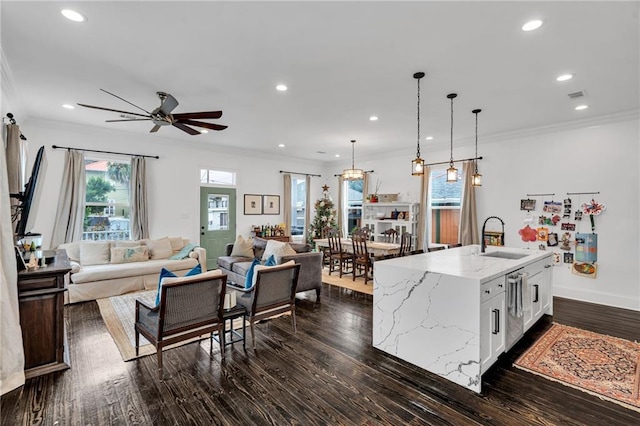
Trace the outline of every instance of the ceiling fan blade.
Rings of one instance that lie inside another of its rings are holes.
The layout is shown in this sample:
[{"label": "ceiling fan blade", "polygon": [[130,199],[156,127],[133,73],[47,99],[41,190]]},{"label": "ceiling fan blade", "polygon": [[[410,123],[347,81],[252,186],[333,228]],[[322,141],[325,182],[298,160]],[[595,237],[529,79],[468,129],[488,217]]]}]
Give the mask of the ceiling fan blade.
[{"label": "ceiling fan blade", "polygon": [[139,109],[145,112],[150,115],[150,113],[142,108],[128,101],[123,98],[116,95],[103,89],[100,89],[100,90],[117,98]]},{"label": "ceiling fan blade", "polygon": [[143,119],[119,119],[109,120],[105,120],[105,122],[119,122],[138,121],[151,121],[151,119],[147,118]]},{"label": "ceiling fan blade", "polygon": [[208,123],[199,121],[180,119],[177,122],[187,124],[193,126],[201,127],[213,130],[218,130],[218,131],[226,129],[229,126],[210,123]]},{"label": "ceiling fan blade", "polygon": [[120,113],[137,116],[144,117],[148,117],[148,116],[141,114],[118,110],[102,107],[95,106],[79,103],[77,104],[80,106],[96,109],[114,112]]},{"label": "ceiling fan blade", "polygon": [[178,128],[191,135],[196,135],[200,134],[200,132],[192,128],[191,128],[180,122],[175,122],[175,121],[171,124],[174,126]]},{"label": "ceiling fan blade", "polygon": [[149,131],[152,132],[157,132],[160,128],[162,126],[158,125],[156,125]]},{"label": "ceiling fan blade", "polygon": [[164,98],[161,107],[160,105],[159,111],[166,115],[170,114],[179,104],[177,100],[171,95],[167,93],[161,92],[157,92],[161,98]]},{"label": "ceiling fan blade", "polygon": [[208,111],[206,112],[199,112],[183,113],[173,114],[174,119],[216,119],[222,117],[222,111]]}]

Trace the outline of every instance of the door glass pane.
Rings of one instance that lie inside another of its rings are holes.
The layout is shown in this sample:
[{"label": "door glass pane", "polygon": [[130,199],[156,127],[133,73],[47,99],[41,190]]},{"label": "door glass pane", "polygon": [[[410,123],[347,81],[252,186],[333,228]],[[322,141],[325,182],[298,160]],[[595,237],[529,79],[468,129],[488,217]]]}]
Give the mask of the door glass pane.
[{"label": "door glass pane", "polygon": [[208,194],[208,231],[223,230],[229,230],[229,196],[224,194]]}]

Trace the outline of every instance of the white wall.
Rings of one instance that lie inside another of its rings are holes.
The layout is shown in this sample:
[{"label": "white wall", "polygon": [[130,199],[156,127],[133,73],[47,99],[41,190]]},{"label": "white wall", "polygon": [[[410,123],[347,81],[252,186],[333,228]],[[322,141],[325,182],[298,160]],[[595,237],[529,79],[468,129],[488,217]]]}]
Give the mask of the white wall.
[{"label": "white wall", "polygon": [[[640,150],[639,122],[636,115],[619,122],[600,123],[574,128],[541,131],[534,135],[494,138],[479,138],[479,154],[485,158],[479,162],[479,171],[484,175],[483,186],[476,189],[479,224],[479,229],[487,216],[497,215],[505,221],[506,246],[537,249],[539,243],[524,243],[517,232],[524,226],[524,212],[519,210],[520,202],[529,193],[555,193],[554,200],[561,201],[567,197],[567,192],[600,192],[595,198],[606,205],[607,210],[595,219],[598,238],[598,271],[596,280],[571,274],[569,265],[562,264],[554,267],[555,295],[602,304],[640,310],[640,237],[639,233],[640,215]],[[370,185],[375,185],[376,178],[382,181],[380,193],[399,193],[402,201],[417,201],[420,180],[410,175],[410,162],[416,153],[387,154],[383,160],[359,159],[356,152],[356,167],[375,170],[370,179]],[[427,162],[448,161],[449,148],[434,151],[426,144],[421,149]],[[468,140],[466,146],[454,146],[454,158],[470,158],[475,154]],[[331,176],[349,165],[345,162],[327,167],[323,175]],[[590,232],[590,220],[586,217],[575,227],[578,232]],[[588,195],[572,197],[574,212],[579,204],[591,200]],[[541,204],[550,197],[537,197],[536,217],[542,213]],[[498,222],[488,222],[487,229],[501,229]],[[548,228],[561,236],[560,226]]]},{"label": "white wall", "polygon": [[[194,136],[194,143],[168,140],[151,135],[137,135],[113,130],[34,119],[24,123],[21,128],[28,132],[31,163],[38,147],[45,145],[48,164],[45,184],[36,219],[34,231],[43,234],[43,245],[48,246],[52,231],[62,175],[65,151],[51,149],[53,145],[151,155],[159,155],[160,159],[147,159],[150,234],[152,238],[167,236],[183,236],[199,242],[199,226],[200,168],[228,170],[237,172],[237,233],[249,236],[252,225],[274,224],[283,222],[283,215],[243,215],[243,194],[283,194],[283,179],[280,170],[313,173],[320,173],[320,165],[298,160],[283,159],[275,155],[271,158],[228,154],[218,152],[206,138],[215,138],[215,135]],[[163,129],[160,131],[170,131],[174,129]],[[281,197],[281,214],[283,209]]]}]

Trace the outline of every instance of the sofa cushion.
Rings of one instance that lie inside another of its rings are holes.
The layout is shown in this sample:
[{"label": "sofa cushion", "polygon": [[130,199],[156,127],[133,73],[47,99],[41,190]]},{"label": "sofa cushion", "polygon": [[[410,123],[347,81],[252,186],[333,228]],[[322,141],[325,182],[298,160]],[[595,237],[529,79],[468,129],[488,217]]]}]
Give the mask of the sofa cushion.
[{"label": "sofa cushion", "polygon": [[233,264],[239,262],[251,262],[252,258],[243,257],[227,256],[222,256],[217,258],[217,263],[219,268],[222,268],[228,270],[232,270]]},{"label": "sofa cushion", "polygon": [[266,245],[263,255],[261,259],[266,261],[271,255],[275,256],[277,263],[279,263],[281,257],[285,255],[292,255],[297,253],[290,247],[289,243],[273,240],[269,240]]},{"label": "sofa cushion", "polygon": [[254,257],[260,259],[262,259],[264,251],[266,247],[268,240],[263,239],[258,237],[252,237],[253,241]]},{"label": "sofa cushion", "polygon": [[186,245],[182,237],[168,237],[169,239],[173,254],[175,254],[179,252]]},{"label": "sofa cushion", "polygon": [[110,253],[111,243],[108,241],[81,241],[79,246],[80,248],[80,262],[83,266],[107,264],[110,264]]},{"label": "sofa cushion", "polygon": [[149,261],[149,251],[147,246],[137,246],[135,247],[113,247],[109,250],[111,251],[110,258],[110,263],[114,264],[136,262]]},{"label": "sofa cushion", "polygon": [[290,247],[297,253],[302,253],[311,252],[312,248],[310,244],[304,243],[295,243],[291,242],[290,244],[289,242]]},{"label": "sofa cushion", "polygon": [[250,237],[246,239],[241,235],[238,235],[235,241],[232,249],[231,256],[247,257],[252,258],[254,257],[253,243],[253,239]]},{"label": "sofa cushion", "polygon": [[198,264],[197,260],[190,258],[180,260],[151,260],[144,262],[138,262],[118,264],[107,264],[88,266],[82,265],[81,270],[70,275],[72,283],[77,284],[88,283],[105,280],[138,276],[155,274],[159,274],[162,267],[172,271],[188,270]]},{"label": "sofa cushion", "polygon": [[173,252],[169,238],[165,237],[160,239],[148,241],[147,245],[149,246],[150,253],[150,257],[152,260],[161,259],[167,259],[174,254]]},{"label": "sofa cushion", "polygon": [[75,242],[62,244],[58,246],[58,249],[64,249],[70,261],[80,262],[80,240]]},{"label": "sofa cushion", "polygon": [[123,240],[118,240],[113,242],[113,246],[118,247],[135,247],[145,245],[140,242],[141,241]]},{"label": "sofa cushion", "polygon": [[[161,291],[161,287],[164,282],[164,278],[173,278],[177,277],[177,275],[163,267],[160,272],[158,282],[156,301],[155,303],[157,307],[160,302]],[[185,277],[189,276],[198,275],[202,272],[200,263],[193,268],[185,274]]]},{"label": "sofa cushion", "polygon": [[252,260],[247,260],[249,261],[238,262],[234,262],[232,265],[231,271],[235,273],[244,277],[246,276],[248,271],[251,266],[252,262]]}]

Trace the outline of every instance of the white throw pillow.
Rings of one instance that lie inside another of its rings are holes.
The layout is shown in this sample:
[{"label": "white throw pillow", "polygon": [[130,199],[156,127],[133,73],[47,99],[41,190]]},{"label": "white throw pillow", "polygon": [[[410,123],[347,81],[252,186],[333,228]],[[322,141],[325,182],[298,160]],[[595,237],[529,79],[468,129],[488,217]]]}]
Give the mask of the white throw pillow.
[{"label": "white throw pillow", "polygon": [[297,253],[291,247],[288,243],[274,240],[268,240],[262,258],[263,261],[266,261],[273,254],[278,264],[279,264],[282,256],[287,255],[294,255]]},{"label": "white throw pillow", "polygon": [[149,259],[149,250],[147,246],[138,246],[134,247],[115,247],[111,248],[111,263],[113,264],[126,263],[148,261]]},{"label": "white throw pillow", "polygon": [[169,238],[167,237],[161,239],[148,241],[147,244],[149,248],[150,254],[150,259],[154,260],[157,259],[167,259],[174,254],[173,252]]},{"label": "white throw pillow", "polygon": [[182,237],[168,237],[171,245],[172,250],[172,254],[175,254],[179,252],[185,245]]},{"label": "white throw pillow", "polygon": [[295,261],[294,260],[290,260],[280,265],[271,266],[261,265],[257,265],[254,267],[254,271],[252,279],[252,287],[255,286],[256,280],[257,282],[258,271],[266,269],[278,267],[283,266],[294,265]]},{"label": "white throw pillow", "polygon": [[75,242],[62,244],[58,246],[58,249],[64,249],[70,261],[80,262],[80,241]]},{"label": "white throw pillow", "polygon": [[108,241],[99,241],[95,242],[91,241],[80,241],[80,263],[84,266],[90,265],[109,264],[110,262],[110,253],[111,243]]},{"label": "white throw pillow", "polygon": [[232,249],[231,256],[237,256],[250,258],[254,258],[253,243],[253,239],[250,237],[246,239],[241,235],[238,235]]}]

